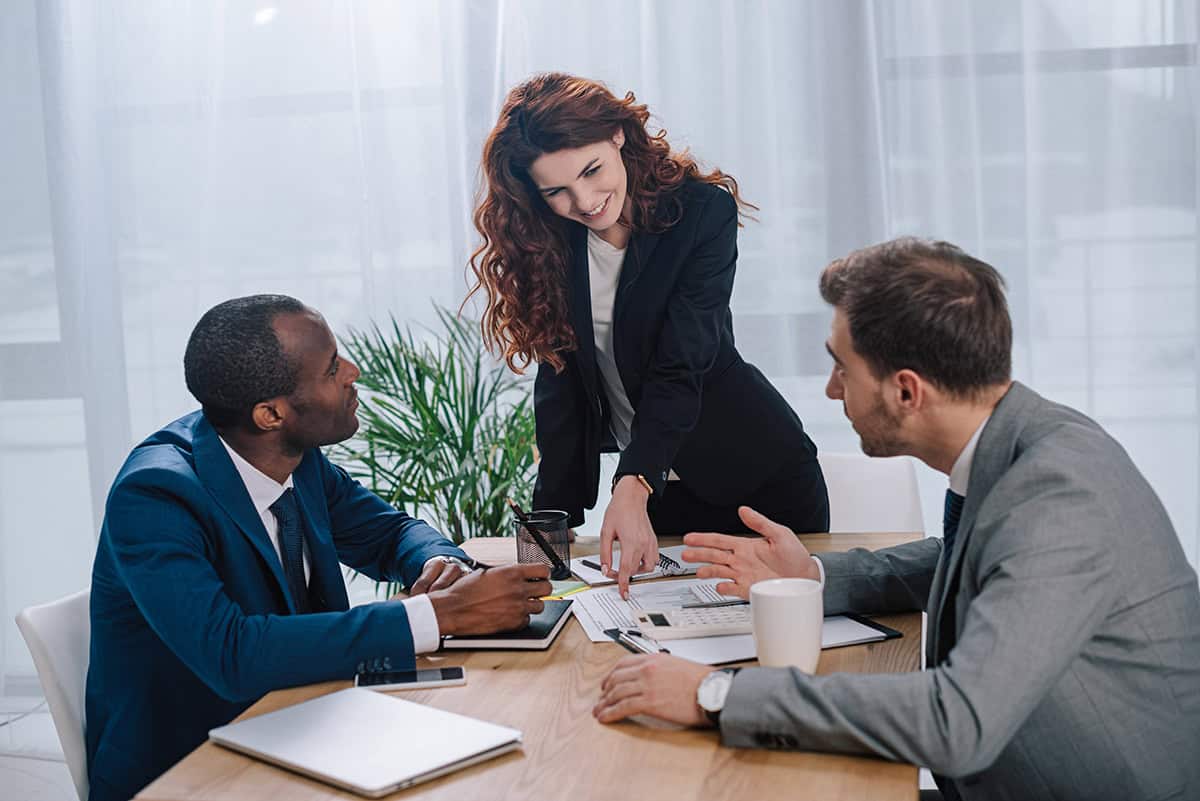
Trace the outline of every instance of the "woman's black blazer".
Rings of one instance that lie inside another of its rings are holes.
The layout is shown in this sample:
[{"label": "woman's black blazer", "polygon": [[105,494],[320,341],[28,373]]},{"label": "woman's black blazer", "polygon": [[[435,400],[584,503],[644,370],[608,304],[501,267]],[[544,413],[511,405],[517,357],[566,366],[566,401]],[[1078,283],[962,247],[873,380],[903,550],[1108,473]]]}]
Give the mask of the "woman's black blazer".
[{"label": "woman's black blazer", "polygon": [[[788,457],[794,462],[817,455],[796,414],[758,369],[743,360],[735,348],[730,303],[736,263],[737,208],[733,197],[722,188],[691,180],[676,190],[683,214],[677,223],[661,234],[635,233],[631,238],[616,293],[613,317],[614,358],[628,397],[635,411],[631,442],[621,455],[617,474],[642,474],[662,494],[671,468],[695,494],[716,505],[734,505],[765,483]],[[533,500],[534,508],[567,510],[572,526],[583,523],[583,509],[596,505],[601,450],[613,450],[607,402],[596,363],[588,275],[587,228],[571,222],[568,303],[578,349],[566,354],[562,373],[542,362],[535,380],[536,437],[541,456]]]}]

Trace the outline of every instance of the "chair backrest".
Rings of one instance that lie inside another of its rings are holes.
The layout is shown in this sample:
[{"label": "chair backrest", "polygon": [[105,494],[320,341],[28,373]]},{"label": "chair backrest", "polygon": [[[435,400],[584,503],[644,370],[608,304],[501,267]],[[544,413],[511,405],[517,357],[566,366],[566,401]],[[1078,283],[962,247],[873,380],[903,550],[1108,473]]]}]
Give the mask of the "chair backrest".
[{"label": "chair backrest", "polygon": [[915,470],[910,457],[895,457],[879,458],[847,453],[820,453],[819,458],[829,495],[831,532],[924,531],[923,518]]},{"label": "chair backrest", "polygon": [[16,621],[31,653],[80,801],[86,801],[89,791],[84,734],[85,720],[84,696],[90,649],[90,617],[89,608],[90,590],[85,590],[43,605],[27,607],[17,615]]}]

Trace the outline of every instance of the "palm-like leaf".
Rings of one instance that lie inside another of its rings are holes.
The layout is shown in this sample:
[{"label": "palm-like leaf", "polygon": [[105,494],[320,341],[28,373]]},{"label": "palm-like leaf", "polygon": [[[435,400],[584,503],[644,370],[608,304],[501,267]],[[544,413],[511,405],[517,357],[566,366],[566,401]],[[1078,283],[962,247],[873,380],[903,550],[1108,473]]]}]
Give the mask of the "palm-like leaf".
[{"label": "palm-like leaf", "polygon": [[534,457],[534,424],[529,385],[492,360],[483,348],[476,324],[439,307],[440,331],[427,331],[423,337],[392,319],[384,330],[374,323],[368,331],[352,331],[342,340],[347,353],[363,372],[358,382],[362,390],[359,431],[354,439],[333,448],[331,455],[385,501],[426,518],[457,544],[468,536],[502,536],[511,534],[506,498],[510,496],[527,505],[531,497]]}]

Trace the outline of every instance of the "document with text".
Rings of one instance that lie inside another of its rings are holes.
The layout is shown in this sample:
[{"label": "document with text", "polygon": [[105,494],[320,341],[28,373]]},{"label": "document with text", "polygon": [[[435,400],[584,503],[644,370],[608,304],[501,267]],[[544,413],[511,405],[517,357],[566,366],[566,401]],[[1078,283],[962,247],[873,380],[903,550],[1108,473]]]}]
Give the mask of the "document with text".
[{"label": "document with text", "polygon": [[[636,629],[636,611],[644,609],[679,609],[685,604],[725,599],[714,590],[720,579],[689,579],[654,582],[631,587],[629,601],[622,599],[616,587],[601,587],[574,594],[576,617],[591,642],[613,642],[604,629]],[[699,663],[712,665],[755,659],[756,652],[752,633],[671,640],[663,644],[670,653]],[[822,649],[883,640],[889,637],[888,630],[852,617],[839,615],[826,617],[822,627]]]}]

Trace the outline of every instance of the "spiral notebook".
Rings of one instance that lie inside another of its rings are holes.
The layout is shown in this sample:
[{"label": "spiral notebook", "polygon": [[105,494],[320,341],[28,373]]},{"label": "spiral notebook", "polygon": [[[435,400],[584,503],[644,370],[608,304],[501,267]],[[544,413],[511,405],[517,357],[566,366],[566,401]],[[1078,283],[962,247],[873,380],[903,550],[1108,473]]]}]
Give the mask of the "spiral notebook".
[{"label": "spiral notebook", "polygon": [[[687,546],[679,545],[659,549],[659,562],[654,570],[634,575],[631,580],[636,581],[666,577],[695,575],[699,567],[708,564],[704,562],[684,562],[681,555]],[[599,570],[600,559],[598,555],[574,558],[569,561],[572,573],[590,586],[599,586],[617,583],[616,579],[608,577]],[[620,564],[620,549],[613,550],[613,564],[614,568]]]}]

